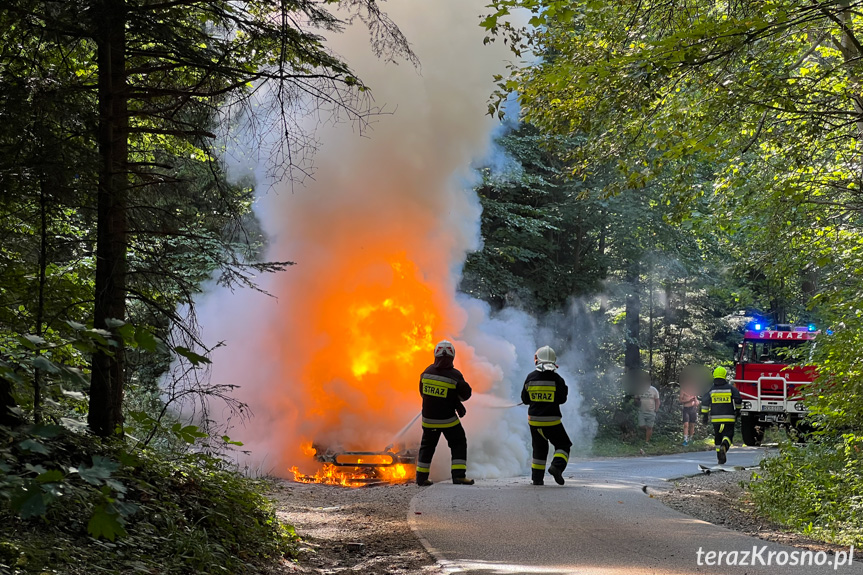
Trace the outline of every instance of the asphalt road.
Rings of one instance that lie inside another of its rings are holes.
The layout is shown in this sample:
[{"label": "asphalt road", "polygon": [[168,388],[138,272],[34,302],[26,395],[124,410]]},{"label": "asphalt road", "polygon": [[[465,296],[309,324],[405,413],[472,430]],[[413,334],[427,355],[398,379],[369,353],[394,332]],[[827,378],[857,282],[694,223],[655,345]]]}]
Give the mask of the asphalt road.
[{"label": "asphalt road", "polygon": [[[709,452],[670,456],[574,460],[565,474],[567,484],[560,487],[548,475],[545,486],[531,486],[528,477],[479,481],[472,487],[438,483],[424,490],[413,499],[408,519],[416,534],[449,573],[484,574],[690,574],[697,573],[729,575],[762,573],[772,575],[822,573],[863,573],[863,563],[833,567],[834,555],[826,555],[827,565],[790,566],[795,548],[769,543],[686,516],[669,508],[646,494],[643,487],[698,472],[698,464],[715,465],[715,454]],[[756,465],[765,452],[756,448],[735,448],[729,455],[728,465]],[[738,552],[736,556],[723,555],[722,564],[710,566],[706,562],[716,563],[719,552]],[[743,552],[750,552],[743,566]]]}]

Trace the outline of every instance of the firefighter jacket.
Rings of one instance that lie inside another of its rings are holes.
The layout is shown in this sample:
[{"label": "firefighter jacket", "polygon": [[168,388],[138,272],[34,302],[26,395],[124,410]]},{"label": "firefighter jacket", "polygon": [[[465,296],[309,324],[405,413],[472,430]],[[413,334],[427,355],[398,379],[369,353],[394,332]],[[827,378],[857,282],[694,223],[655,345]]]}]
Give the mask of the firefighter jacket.
[{"label": "firefighter jacket", "polygon": [[471,387],[465,380],[461,372],[453,367],[453,357],[444,356],[435,359],[435,363],[426,368],[420,378],[419,390],[423,401],[422,410],[422,426],[426,428],[444,428],[453,427],[459,424],[459,419],[456,413],[457,408],[461,408],[460,403],[470,398],[472,391]]},{"label": "firefighter jacket", "polygon": [[529,425],[537,427],[551,426],[561,423],[561,412],[559,406],[567,401],[568,389],[563,378],[555,372],[550,370],[545,371],[535,370],[527,376],[521,395],[522,402],[528,406],[528,419]]},{"label": "firefighter jacket", "polygon": [[723,378],[714,379],[713,387],[702,397],[701,415],[706,418],[709,414],[711,423],[732,423],[736,421],[736,417],[742,407],[742,400],[738,389]]}]

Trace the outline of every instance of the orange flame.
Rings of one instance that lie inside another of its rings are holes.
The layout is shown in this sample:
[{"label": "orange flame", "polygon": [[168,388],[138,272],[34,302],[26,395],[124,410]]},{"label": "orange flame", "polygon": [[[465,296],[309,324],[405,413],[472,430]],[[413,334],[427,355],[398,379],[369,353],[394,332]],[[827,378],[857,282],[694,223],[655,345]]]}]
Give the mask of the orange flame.
[{"label": "orange flame", "polygon": [[422,370],[433,361],[432,353],[436,337],[444,338],[443,330],[449,328],[441,320],[444,303],[435,295],[436,291],[405,253],[396,253],[385,259],[369,254],[370,260],[341,262],[340,277],[350,279],[320,287],[310,309],[305,310],[312,323],[308,327],[310,333],[325,334],[320,343],[303,362],[301,374],[305,420],[303,435],[313,438],[316,443],[353,451],[377,451],[392,440],[393,435],[419,410],[418,380]]},{"label": "orange flame", "polygon": [[327,463],[313,475],[302,474],[296,466],[289,469],[293,475],[294,481],[302,483],[317,483],[347,487],[359,487],[386,482],[387,483],[397,483],[409,481],[413,478],[415,469],[413,465],[397,464],[392,466],[367,468],[361,467],[340,467]]}]

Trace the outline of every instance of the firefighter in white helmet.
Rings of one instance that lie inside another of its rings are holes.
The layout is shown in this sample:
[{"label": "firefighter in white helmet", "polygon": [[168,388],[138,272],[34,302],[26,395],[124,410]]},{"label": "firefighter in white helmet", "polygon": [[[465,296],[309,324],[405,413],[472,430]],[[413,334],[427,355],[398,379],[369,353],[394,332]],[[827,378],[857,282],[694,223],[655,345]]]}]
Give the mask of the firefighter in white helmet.
[{"label": "firefighter in white helmet", "polygon": [[435,450],[441,434],[445,435],[451,451],[451,475],[453,484],[473,485],[475,481],[466,478],[467,440],[459,416],[464,416],[466,411],[462,403],[471,397],[472,390],[460,371],[454,368],[455,349],[451,342],[443,340],[434,349],[435,362],[426,368],[421,376],[419,388],[422,399],[422,423],[423,433],[417,460],[416,481],[418,485],[432,485],[429,479],[430,467]]},{"label": "firefighter in white helmet", "polygon": [[560,405],[567,401],[568,389],[563,378],[557,372],[556,355],[553,349],[548,346],[543,346],[536,351],[535,356],[536,369],[527,376],[521,395],[522,402],[528,406],[528,419],[532,442],[532,484],[543,485],[550,442],[555,450],[548,471],[559,485],[564,485],[563,472],[567,464],[572,443],[563,426]]}]

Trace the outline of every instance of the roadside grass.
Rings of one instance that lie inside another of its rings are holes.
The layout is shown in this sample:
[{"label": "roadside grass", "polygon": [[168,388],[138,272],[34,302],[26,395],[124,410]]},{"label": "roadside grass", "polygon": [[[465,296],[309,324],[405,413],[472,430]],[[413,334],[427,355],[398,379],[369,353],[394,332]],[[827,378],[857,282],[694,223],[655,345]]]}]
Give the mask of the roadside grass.
[{"label": "roadside grass", "polygon": [[[602,428],[589,446],[583,445],[574,447],[573,455],[584,457],[594,456],[607,457],[618,457],[673,454],[714,450],[714,441],[711,426],[699,424],[696,429],[696,436],[684,447],[682,432],[668,426],[656,429],[649,444],[644,441],[644,432],[639,430],[625,435],[617,432]],[[774,427],[766,429],[762,444],[773,445],[787,443],[790,439],[783,429]],[[744,446],[739,427],[735,430],[734,447]]]},{"label": "roadside grass", "polygon": [[686,446],[682,445],[682,437],[654,436],[648,444],[641,436],[624,439],[610,436],[597,436],[589,447],[574,450],[574,455],[585,457],[591,456],[612,457],[640,456],[645,455],[661,455],[678,453],[699,452],[713,448],[713,437],[700,437],[693,440]]},{"label": "roadside grass", "polygon": [[[33,446],[24,435],[3,431],[0,438],[0,572],[15,575],[125,573],[172,575],[199,573],[257,575],[272,574],[277,565],[295,556],[297,537],[292,527],[278,522],[270,500],[264,496],[269,484],[243,476],[219,458],[199,453],[169,454],[104,443],[92,437],[68,433],[51,438],[39,438],[39,453],[21,452],[20,445]],[[22,490],[34,497],[41,493],[43,505],[36,514],[32,508],[17,505]],[[122,507],[124,513],[109,515],[103,511]]]}]

